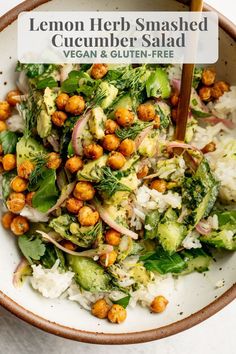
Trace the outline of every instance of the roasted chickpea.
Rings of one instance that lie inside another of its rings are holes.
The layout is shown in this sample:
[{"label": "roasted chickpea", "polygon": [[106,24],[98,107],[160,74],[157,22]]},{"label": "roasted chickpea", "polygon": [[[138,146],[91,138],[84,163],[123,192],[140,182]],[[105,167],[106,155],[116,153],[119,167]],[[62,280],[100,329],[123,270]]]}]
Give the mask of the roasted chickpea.
[{"label": "roasted chickpea", "polygon": [[91,76],[95,79],[100,79],[102,78],[107,74],[108,70],[108,65],[106,64],[93,64],[93,65],[91,69]]},{"label": "roasted chickpea", "polygon": [[150,306],[151,311],[155,313],[162,313],[166,308],[169,302],[164,296],[156,296],[152,302]]},{"label": "roasted chickpea", "polygon": [[177,109],[175,108],[174,107],[171,111],[171,119],[173,123],[176,123],[177,121]]},{"label": "roasted chickpea", "polygon": [[200,98],[204,101],[209,101],[211,98],[212,93],[212,89],[209,87],[205,86],[201,88],[200,87],[199,94]]},{"label": "roasted chickpea", "polygon": [[204,69],[202,74],[202,78],[201,80],[204,85],[209,86],[213,85],[215,80],[216,74],[214,70],[210,69]]},{"label": "roasted chickpea", "polygon": [[94,316],[100,318],[100,319],[104,319],[107,318],[108,312],[110,309],[110,307],[105,300],[106,299],[99,299],[92,305],[91,312]]},{"label": "roasted chickpea", "polygon": [[65,112],[61,111],[57,111],[53,113],[51,117],[52,122],[56,125],[56,126],[61,127],[63,126],[67,118],[67,114]]},{"label": "roasted chickpea", "polygon": [[105,123],[105,133],[107,134],[111,134],[115,133],[116,130],[119,129],[119,125],[116,123],[117,122],[111,119],[108,119]]},{"label": "roasted chickpea", "polygon": [[12,222],[15,216],[14,214],[10,212],[7,212],[2,215],[1,223],[2,221],[2,226],[6,229],[10,229],[11,222]]},{"label": "roasted chickpea", "polygon": [[125,127],[132,125],[134,121],[134,116],[133,112],[125,108],[118,108],[115,112],[115,118],[117,122],[120,126]]},{"label": "roasted chickpea", "polygon": [[216,149],[216,144],[213,142],[211,142],[209,143],[202,148],[201,151],[205,154],[210,152],[214,152]]},{"label": "roasted chickpea", "polygon": [[28,179],[30,175],[33,171],[34,169],[34,165],[31,161],[27,160],[23,162],[18,166],[17,170],[18,174],[18,176],[19,176],[23,178]]},{"label": "roasted chickpea", "polygon": [[99,218],[99,213],[96,211],[95,211],[88,206],[83,206],[79,211],[78,215],[78,219],[79,223],[83,226],[92,226],[96,224],[98,222]]},{"label": "roasted chickpea", "polygon": [[4,121],[0,121],[0,132],[7,130],[7,125]]},{"label": "roasted chickpea", "polygon": [[28,185],[28,182],[24,179],[18,176],[16,176],[11,182],[11,189],[12,187],[13,191],[18,192],[22,192],[26,190]]},{"label": "roasted chickpea", "polygon": [[138,179],[142,179],[148,175],[149,169],[147,165],[144,165],[144,166],[140,168],[140,169],[137,173],[137,177]]},{"label": "roasted chickpea", "polygon": [[159,129],[161,124],[161,120],[159,115],[156,115],[154,119],[153,129],[154,128],[155,129]]},{"label": "roasted chickpea", "polygon": [[20,92],[19,90],[12,90],[8,92],[7,97],[6,99],[9,104],[14,107],[18,103],[20,103],[20,97],[19,97],[21,93]]},{"label": "roasted chickpea", "polygon": [[67,199],[66,203],[66,207],[69,212],[74,214],[78,214],[79,210],[82,208],[83,204],[84,203],[80,200],[76,198],[70,197],[72,198]]},{"label": "roasted chickpea", "polygon": [[69,95],[65,93],[61,93],[57,96],[56,101],[56,105],[59,110],[62,111],[65,109],[66,103],[67,103],[69,99]]},{"label": "roasted chickpea", "polygon": [[6,101],[0,101],[0,120],[3,121],[9,118],[11,114],[11,111],[9,103]]},{"label": "roasted chickpea", "polygon": [[81,181],[77,183],[73,192],[74,197],[83,201],[87,201],[93,199],[95,194],[95,190],[90,182],[85,181]]},{"label": "roasted chickpea", "polygon": [[156,179],[151,182],[150,188],[153,189],[154,189],[161,193],[165,193],[165,192],[167,188],[167,182],[165,180],[161,179]]},{"label": "roasted chickpea", "polygon": [[150,121],[154,120],[155,116],[155,109],[153,105],[149,103],[145,103],[140,105],[139,106],[137,110],[137,114],[139,119],[143,121]]},{"label": "roasted chickpea", "polygon": [[28,194],[27,192],[26,199],[26,204],[32,207],[32,201],[33,197],[35,194],[35,192],[29,192]]},{"label": "roasted chickpea", "polygon": [[103,140],[103,147],[105,150],[112,151],[116,150],[119,146],[120,142],[120,139],[114,134],[109,134],[105,136]]},{"label": "roasted chickpea", "polygon": [[78,246],[70,241],[68,240],[62,240],[60,243],[62,246],[69,250],[74,251],[76,250]]},{"label": "roasted chickpea", "polygon": [[54,170],[58,169],[62,161],[59,154],[54,152],[52,152],[48,154],[48,157],[46,166],[50,169],[56,169]]},{"label": "roasted chickpea", "polygon": [[2,161],[3,167],[5,171],[9,171],[14,169],[16,166],[16,159],[15,155],[11,154],[7,154],[3,157]]},{"label": "roasted chickpea", "polygon": [[175,93],[173,93],[170,98],[170,103],[173,107],[177,107],[179,102],[179,96]]},{"label": "roasted chickpea", "polygon": [[101,264],[105,267],[108,267],[114,264],[117,258],[117,254],[116,251],[112,250],[111,252],[106,254],[102,254],[99,259]]},{"label": "roasted chickpea", "polygon": [[219,81],[216,83],[216,87],[217,85],[223,93],[226,92],[228,92],[230,89],[229,83],[228,85],[227,83],[223,81]]},{"label": "roasted chickpea", "polygon": [[95,160],[99,158],[103,155],[103,148],[99,145],[95,143],[92,143],[84,147],[83,151],[85,155],[87,158]]},{"label": "roasted chickpea", "polygon": [[105,234],[105,238],[107,244],[108,243],[110,245],[114,246],[118,246],[120,244],[121,238],[121,234],[115,230],[113,229],[108,230]]},{"label": "roasted chickpea", "polygon": [[21,211],[24,208],[25,204],[25,195],[22,193],[20,193],[12,192],[7,200],[6,204],[9,211],[14,212],[12,213],[17,213]]},{"label": "roasted chickpea", "polygon": [[211,89],[211,94],[214,99],[217,99],[223,95],[225,91],[226,92],[229,91],[229,85],[223,81],[219,81],[218,83],[217,81]]},{"label": "roasted chickpea", "polygon": [[85,102],[83,97],[78,95],[73,95],[75,96],[70,97],[65,106],[65,111],[74,115],[79,115],[84,111],[85,107]]},{"label": "roasted chickpea", "polygon": [[24,217],[19,215],[14,218],[10,226],[11,230],[14,234],[18,236],[22,235],[28,231],[29,229],[29,224],[28,220]]},{"label": "roasted chickpea", "polygon": [[125,321],[126,317],[127,317],[127,313],[125,308],[118,304],[113,304],[111,308],[108,313],[108,317],[109,321],[113,323],[117,323],[119,324]]},{"label": "roasted chickpea", "polygon": [[116,170],[120,169],[125,165],[126,161],[125,157],[119,152],[111,152],[109,156],[107,161],[107,165],[113,169]]},{"label": "roasted chickpea", "polygon": [[76,172],[83,167],[83,164],[82,159],[78,156],[74,156],[70,158],[66,161],[65,166],[65,167],[69,172],[74,173]]},{"label": "roasted chickpea", "polygon": [[120,153],[126,157],[128,157],[132,155],[135,151],[136,145],[135,147],[135,142],[132,140],[128,138],[126,138],[126,139],[122,141],[120,145],[118,150],[119,150]]}]

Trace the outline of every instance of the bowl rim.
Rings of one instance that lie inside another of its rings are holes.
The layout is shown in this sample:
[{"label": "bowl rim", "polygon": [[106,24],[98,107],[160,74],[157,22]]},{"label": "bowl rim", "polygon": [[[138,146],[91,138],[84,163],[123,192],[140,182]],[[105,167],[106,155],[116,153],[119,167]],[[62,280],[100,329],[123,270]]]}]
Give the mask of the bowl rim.
[{"label": "bowl rim", "polygon": [[[81,330],[58,324],[45,319],[37,315],[18,304],[12,299],[0,291],[0,305],[19,318],[36,327],[49,333],[60,336],[65,338],[82,342],[97,344],[129,344],[142,343],[160,339],[179,333],[196,325],[207,319],[218,312],[236,298],[236,284],[235,284],[218,298],[204,308],[181,320],[165,326],[154,329],[137,332],[123,333],[100,333]],[[26,0],[9,11],[0,18],[0,33],[9,25],[16,20],[20,12],[25,11],[30,11],[39,6],[52,0]],[[229,20],[210,6],[205,4],[204,7],[204,11],[214,11],[218,13],[220,27],[234,40],[236,40],[236,26]]]}]

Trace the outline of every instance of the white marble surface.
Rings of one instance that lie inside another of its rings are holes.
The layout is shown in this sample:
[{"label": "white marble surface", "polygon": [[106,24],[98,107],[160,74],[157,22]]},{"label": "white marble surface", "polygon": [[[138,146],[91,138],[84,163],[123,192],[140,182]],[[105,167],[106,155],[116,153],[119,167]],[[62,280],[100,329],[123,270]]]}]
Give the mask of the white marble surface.
[{"label": "white marble surface", "polygon": [[[63,339],[43,332],[26,324],[10,314],[0,307],[0,354],[32,354],[42,354],[78,354],[82,353],[91,354],[103,354],[113,352],[119,354],[134,354],[154,353],[167,354],[206,354],[234,354],[236,350],[235,340],[234,340],[236,324],[236,300],[217,314],[203,323],[189,330],[174,336],[155,342],[144,344],[124,346],[98,346],[79,343]],[[208,3],[230,18],[232,22],[236,23],[236,3],[232,0],[208,0]],[[21,2],[21,0],[0,0],[0,15]]]}]

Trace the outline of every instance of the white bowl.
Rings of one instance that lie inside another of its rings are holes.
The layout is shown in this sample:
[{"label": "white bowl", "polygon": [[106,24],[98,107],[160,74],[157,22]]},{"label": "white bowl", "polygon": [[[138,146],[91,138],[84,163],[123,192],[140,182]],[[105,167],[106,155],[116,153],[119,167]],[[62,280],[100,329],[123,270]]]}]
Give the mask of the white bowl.
[{"label": "white bowl", "polygon": [[[47,300],[34,291],[27,283],[20,289],[14,288],[12,281],[13,273],[20,259],[15,239],[0,226],[1,232],[0,263],[0,304],[24,320],[40,328],[55,334],[76,340],[94,343],[111,344],[122,344],[143,342],[157,339],[174,334],[190,327],[202,321],[215,313],[235,298],[236,294],[235,275],[236,253],[222,254],[217,263],[213,263],[209,271],[204,276],[197,273],[192,274],[175,281],[170,278],[164,281],[160,286],[160,293],[166,296],[170,302],[166,311],[160,315],[154,315],[139,307],[128,311],[127,320],[121,325],[113,325],[105,321],[99,320],[80,308],[78,304],[65,300]],[[137,10],[141,11],[154,10],[182,10],[187,8],[183,5],[176,1],[133,0],[127,1],[95,0],[85,1],[69,0],[65,1],[55,0],[49,2],[45,0],[26,1],[0,19],[0,51],[1,55],[0,78],[0,98],[3,98],[6,92],[15,87],[15,75],[14,70],[16,62],[17,30],[17,24],[15,20],[19,12],[26,10],[30,10],[39,5],[36,10],[45,11],[116,10]],[[236,33],[235,27],[221,16],[220,43],[220,58],[216,65],[216,69],[219,77],[231,83],[236,83],[236,57],[235,53],[236,47],[235,43]],[[216,283],[220,280],[224,280],[224,286],[216,289]]]}]

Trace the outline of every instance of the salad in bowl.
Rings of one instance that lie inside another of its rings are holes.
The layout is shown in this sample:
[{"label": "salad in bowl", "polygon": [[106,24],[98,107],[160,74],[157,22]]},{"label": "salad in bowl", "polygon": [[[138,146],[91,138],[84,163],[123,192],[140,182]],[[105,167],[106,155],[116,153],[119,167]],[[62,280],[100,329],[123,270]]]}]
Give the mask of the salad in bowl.
[{"label": "salad in bowl", "polygon": [[53,298],[65,297],[74,301],[100,319],[107,319],[113,323],[122,323],[126,318],[128,309],[138,304],[147,308],[153,313],[162,313],[168,305],[168,299],[159,292],[159,283],[168,276],[183,277],[192,272],[205,273],[215,260],[214,255],[219,248],[231,253],[236,250],[236,138],[233,130],[236,119],[236,88],[223,81],[217,81],[215,71],[211,68],[195,68],[185,142],[176,141],[175,134],[181,77],[181,65],[131,65],[81,64],[69,65],[24,64],[18,63],[15,70],[19,72],[16,88],[9,92],[5,100],[0,102],[0,122],[2,225],[14,235],[22,255],[22,260],[13,274],[13,283],[17,289],[27,277],[34,289],[44,297]]}]

